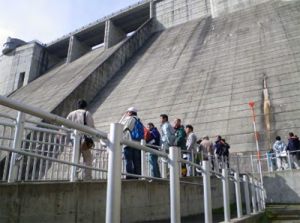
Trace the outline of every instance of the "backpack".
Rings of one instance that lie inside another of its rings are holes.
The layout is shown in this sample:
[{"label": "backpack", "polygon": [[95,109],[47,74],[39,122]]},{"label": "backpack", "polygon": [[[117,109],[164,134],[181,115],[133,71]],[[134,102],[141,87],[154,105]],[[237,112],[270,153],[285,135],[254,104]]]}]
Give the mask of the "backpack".
[{"label": "backpack", "polygon": [[145,127],[144,128],[144,138],[146,142],[149,142],[151,139],[151,133],[149,129]]},{"label": "backpack", "polygon": [[134,117],[136,121],[135,120],[135,124],[134,127],[130,133],[131,133],[131,136],[132,140],[141,141],[139,140],[144,139],[144,127],[142,123],[139,118]]}]

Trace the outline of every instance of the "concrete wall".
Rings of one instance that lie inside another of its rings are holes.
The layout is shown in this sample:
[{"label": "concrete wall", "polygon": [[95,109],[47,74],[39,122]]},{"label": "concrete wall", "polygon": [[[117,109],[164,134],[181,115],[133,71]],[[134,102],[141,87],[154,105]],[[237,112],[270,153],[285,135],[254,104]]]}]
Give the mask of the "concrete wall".
[{"label": "concrete wall", "polygon": [[300,170],[293,170],[289,171],[281,171],[265,174],[263,179],[264,181],[264,186],[266,190],[267,194],[267,203],[286,203],[290,204],[295,203],[299,204],[300,202],[300,186],[299,182],[300,176]]},{"label": "concrete wall", "polygon": [[0,56],[0,94],[6,95],[17,89],[19,85],[20,74],[25,73],[23,84],[22,86],[26,85],[37,77],[38,77],[42,63],[43,57],[43,47],[36,43],[31,43],[26,45],[25,45],[18,48],[14,51],[7,55]]},{"label": "concrete wall", "polygon": [[162,29],[167,28],[181,24],[194,19],[200,18],[206,15],[210,14],[210,9],[209,0],[165,0],[163,1],[159,1],[154,4],[154,15],[160,25],[157,29]]},{"label": "concrete wall", "polygon": [[[25,223],[33,223],[38,222],[51,223],[55,222],[60,223],[74,223],[79,222],[84,223],[105,222],[105,216],[106,188],[106,182],[99,182],[87,183],[63,183],[0,185],[0,195],[1,199],[0,206],[0,223],[14,222]],[[169,205],[169,182],[127,181],[122,181],[122,207],[121,214],[122,222],[141,222],[155,220],[168,219],[170,214]],[[181,216],[195,215],[203,212],[203,188],[197,185],[181,184]],[[222,199],[222,187],[219,179],[213,178],[212,183],[213,187],[212,192],[213,208],[219,208],[223,206]],[[230,192],[231,201],[234,201],[233,187],[232,186]],[[197,178],[195,182],[202,182],[201,178]]]},{"label": "concrete wall", "polygon": [[1,55],[0,58],[0,93],[1,95],[5,95],[9,92],[11,92],[13,88],[14,79],[15,78],[10,75],[10,71],[12,66],[14,56],[9,56]]},{"label": "concrete wall", "polygon": [[76,102],[79,98],[85,98],[89,101],[93,100],[94,98],[99,92],[107,83],[120,69],[135,53],[149,38],[153,32],[153,20],[149,20],[141,27],[131,36],[114,51],[107,58],[107,59],[100,64],[97,69],[96,69],[82,82],[69,94],[58,105],[53,112],[60,115],[65,116],[73,109]]},{"label": "concrete wall", "polygon": [[211,15],[214,18],[221,16],[240,10],[246,9],[252,6],[263,3],[270,0],[164,0],[162,1],[158,1],[154,3],[154,15],[159,23],[158,30],[168,28],[196,19]]},{"label": "concrete wall", "polygon": [[[159,127],[159,114],[167,113],[171,121],[177,118],[181,118],[184,124],[192,124],[195,132],[199,138],[207,134],[214,140],[215,136],[219,134],[226,138],[231,147],[230,152],[236,152],[245,153],[256,150],[251,114],[248,103],[251,100],[255,101],[256,124],[261,150],[268,150],[270,145],[267,139],[263,103],[263,76],[266,75],[271,101],[271,144],[278,133],[286,142],[287,131],[293,131],[298,134],[300,130],[299,93],[299,68],[299,20],[299,1],[284,2],[272,1],[267,4],[261,4],[251,8],[214,19],[207,17],[170,28],[158,34],[144,46],[144,50],[140,51],[124,69],[122,75],[117,76],[105,89],[93,107],[95,121],[97,128],[107,131],[110,123],[120,119],[120,114],[129,107],[134,106],[138,108],[140,117],[144,123],[152,122]],[[241,165],[250,167],[247,163]]]},{"label": "concrete wall", "polygon": [[246,9],[247,8],[270,0],[210,0],[211,9],[211,13],[213,17],[217,17],[221,15],[223,15],[234,12],[240,10]]}]

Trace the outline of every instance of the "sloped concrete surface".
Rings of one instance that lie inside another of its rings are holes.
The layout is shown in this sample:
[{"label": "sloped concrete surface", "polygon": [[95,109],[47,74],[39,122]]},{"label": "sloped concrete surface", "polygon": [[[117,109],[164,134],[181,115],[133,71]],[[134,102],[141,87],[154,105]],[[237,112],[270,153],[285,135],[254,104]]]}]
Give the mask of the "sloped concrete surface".
[{"label": "sloped concrete surface", "polygon": [[69,64],[64,64],[45,74],[40,78],[39,78],[28,85],[22,88],[11,95],[10,94],[10,98],[15,99],[24,103],[28,104],[33,105],[47,111],[50,111],[56,107],[59,102],[65,97],[67,93],[71,91],[75,88],[99,65],[99,61],[103,61],[103,57],[107,56],[108,51],[104,51],[102,47],[89,53]]},{"label": "sloped concrete surface", "polygon": [[255,150],[251,113],[248,103],[251,99],[256,102],[257,127],[261,137],[261,149],[268,149],[268,142],[266,142],[263,109],[263,80],[265,75],[271,100],[271,132],[273,139],[276,134],[284,136],[290,131],[298,132],[300,125],[299,95],[300,29],[300,1],[271,1],[212,20],[207,17],[168,29],[155,35],[134,58],[109,84],[98,96],[91,107],[94,113],[97,129],[108,130],[109,123],[118,121],[127,107],[136,106],[144,123],[151,121],[158,125],[160,113],[169,113],[171,121],[176,117],[182,118],[185,124],[193,124],[197,136],[209,135],[213,137],[219,134],[224,135],[232,146],[232,152],[241,152]]}]

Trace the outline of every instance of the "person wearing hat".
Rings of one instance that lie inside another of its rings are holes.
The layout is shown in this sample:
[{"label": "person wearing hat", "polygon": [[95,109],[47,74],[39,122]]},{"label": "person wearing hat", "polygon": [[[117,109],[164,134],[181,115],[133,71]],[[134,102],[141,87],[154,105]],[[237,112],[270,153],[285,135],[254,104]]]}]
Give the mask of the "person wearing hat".
[{"label": "person wearing hat", "polygon": [[[126,168],[126,172],[132,174],[141,175],[141,151],[130,147],[125,145],[123,146],[125,161]],[[140,139],[133,139],[132,135],[132,131],[133,131],[138,121],[139,123],[140,121],[137,115],[138,110],[134,107],[129,107],[131,108],[128,108],[120,122],[120,123],[124,125],[123,130],[123,139],[135,141],[139,142]],[[137,178],[130,176],[126,176],[126,179],[137,179]]]}]

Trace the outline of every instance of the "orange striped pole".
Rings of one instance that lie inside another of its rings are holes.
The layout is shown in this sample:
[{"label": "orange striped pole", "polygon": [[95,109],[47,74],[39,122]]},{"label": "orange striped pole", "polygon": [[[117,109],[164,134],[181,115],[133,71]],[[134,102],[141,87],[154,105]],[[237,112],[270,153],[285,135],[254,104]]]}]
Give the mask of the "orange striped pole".
[{"label": "orange striped pole", "polygon": [[258,133],[256,127],[256,117],[254,109],[255,103],[254,101],[250,101],[249,104],[250,107],[252,112],[252,117],[254,132],[256,144],[257,153],[259,169],[261,181],[262,186],[263,184],[263,180],[262,171],[261,162],[260,151],[258,139]]}]

